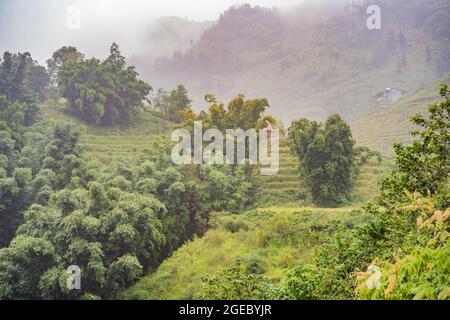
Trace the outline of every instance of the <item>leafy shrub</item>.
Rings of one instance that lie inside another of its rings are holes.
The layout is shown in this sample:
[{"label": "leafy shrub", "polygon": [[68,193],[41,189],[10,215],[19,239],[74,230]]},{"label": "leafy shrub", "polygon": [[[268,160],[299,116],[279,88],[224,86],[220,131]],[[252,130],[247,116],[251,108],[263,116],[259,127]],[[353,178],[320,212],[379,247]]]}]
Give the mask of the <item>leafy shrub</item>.
[{"label": "leafy shrub", "polygon": [[254,254],[249,255],[247,262],[246,272],[250,274],[264,274],[266,271],[267,267],[265,262],[259,255],[252,253]]},{"label": "leafy shrub", "polygon": [[225,230],[226,230],[232,233],[236,233],[242,230],[246,231],[248,228],[247,224],[241,221],[236,221],[232,220],[227,222],[226,222],[224,226]]},{"label": "leafy shrub", "polygon": [[241,260],[238,259],[234,266],[220,271],[217,275],[204,277],[202,281],[203,283],[203,287],[200,296],[201,299],[212,300],[260,300],[275,299],[278,294],[277,288],[266,278],[264,276],[245,273],[242,266]]},{"label": "leafy shrub", "polygon": [[430,248],[418,247],[408,255],[394,263],[384,262],[378,263],[381,267],[381,276],[380,283],[378,288],[369,288],[366,283],[371,273],[369,272],[359,274],[358,281],[360,285],[358,287],[358,294],[361,299],[370,299],[417,300],[428,299],[435,300],[439,299],[450,300],[450,281],[448,276],[450,272],[450,267],[448,262],[448,258],[450,254],[450,242],[448,242],[440,248]]}]

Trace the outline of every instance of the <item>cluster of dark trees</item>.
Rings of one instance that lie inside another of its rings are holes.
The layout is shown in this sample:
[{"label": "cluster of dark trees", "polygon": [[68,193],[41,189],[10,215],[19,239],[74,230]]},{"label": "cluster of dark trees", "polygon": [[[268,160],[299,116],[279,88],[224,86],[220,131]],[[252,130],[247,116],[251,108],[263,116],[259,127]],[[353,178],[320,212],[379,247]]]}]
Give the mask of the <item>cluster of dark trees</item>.
[{"label": "cluster of dark trees", "polygon": [[42,69],[36,65],[29,54],[12,54],[5,52],[0,63],[0,200],[0,246],[7,244],[19,222],[19,212],[28,206],[30,196],[29,192],[33,171],[29,168],[23,168],[19,165],[27,160],[21,157],[21,152],[27,144],[25,137],[26,128],[32,123],[37,114],[39,98],[49,79],[41,74]]},{"label": "cluster of dark trees", "polygon": [[[397,56],[399,73],[404,66],[407,56],[408,41],[403,32],[411,28],[422,28],[433,38],[442,43],[448,42],[450,10],[447,0],[414,0],[406,2],[401,0],[380,0],[375,4],[382,8],[382,29],[374,32],[365,27],[368,16],[366,10],[374,1],[349,2],[345,8],[337,9],[343,5],[330,0],[314,6],[314,1],[306,1],[299,11],[291,14],[297,18],[285,19],[276,9],[272,10],[255,6],[244,5],[238,8],[231,8],[222,14],[217,24],[206,30],[198,42],[185,53],[175,52],[172,58],[161,58],[156,61],[153,71],[162,77],[170,73],[175,80],[181,74],[187,76],[195,75],[226,74],[239,71],[251,64],[253,54],[263,55],[269,53],[280,58],[280,71],[283,72],[300,64],[305,58],[284,47],[284,43],[297,44],[301,41],[308,40],[304,37],[312,32],[321,34],[328,47],[341,46],[348,48],[372,49],[374,56],[360,62],[353,62],[357,68],[367,68],[368,61],[374,67],[383,66],[390,61],[389,56]],[[435,58],[433,63],[439,73],[449,72],[449,49],[447,44],[434,48]],[[327,50],[331,53],[327,58],[338,60],[344,55]],[[327,31],[322,34],[321,29]]]},{"label": "cluster of dark trees", "polygon": [[170,74],[181,74],[185,75],[194,74],[210,75],[212,73],[226,73],[234,71],[239,71],[246,63],[241,60],[242,50],[252,51],[267,50],[271,48],[273,42],[283,38],[284,27],[283,22],[276,9],[270,9],[257,6],[253,7],[247,4],[237,7],[231,7],[222,14],[217,23],[212,26],[203,33],[199,41],[186,52],[175,51],[171,58],[164,57],[156,59],[154,67],[154,71],[159,75]]},{"label": "cluster of dark trees", "polygon": [[183,122],[183,113],[191,108],[191,99],[189,98],[187,89],[182,85],[178,85],[177,87],[169,92],[167,92],[163,89],[159,89],[156,93],[154,97],[151,102],[152,107],[153,107],[162,114],[161,115],[170,121],[178,124]]},{"label": "cluster of dark trees", "polygon": [[[28,192],[17,194],[12,203],[22,204],[14,213],[21,223],[8,227],[16,233],[10,244],[0,251],[0,298],[85,299],[114,298],[148,270],[155,267],[174,250],[195,234],[201,235],[206,228],[209,211],[227,210],[234,211],[244,208],[249,190],[253,188],[244,172],[224,172],[219,168],[201,167],[198,179],[193,179],[186,168],[173,167],[165,145],[155,145],[155,154],[143,157],[134,163],[113,163],[108,169],[97,163],[83,159],[78,152],[77,135],[66,126],[59,125],[50,129],[51,137],[43,137],[47,144],[34,140],[45,149],[25,152],[31,162],[40,165],[38,173],[33,177],[32,169],[25,167],[16,170],[14,176]],[[68,275],[66,268],[71,265],[78,265],[82,271],[82,290],[68,290],[66,286]],[[58,152],[59,161],[45,153]],[[40,152],[46,157],[39,163]],[[21,172],[29,173],[23,179]]]},{"label": "cluster of dark trees", "polygon": [[48,63],[51,71],[57,70],[57,83],[61,96],[68,100],[68,107],[71,112],[91,124],[111,125],[128,122],[130,111],[143,107],[143,103],[152,89],[148,84],[137,78],[138,74],[132,66],[126,67],[125,58],[121,55],[118,45],[113,43],[110,50],[110,54],[104,61],[94,58],[85,60],[82,55],[72,48],[64,48],[59,52],[55,53]]},{"label": "cluster of dark trees", "polygon": [[182,84],[169,92],[160,89],[154,93],[152,87],[143,81],[138,79],[138,74],[133,66],[126,66],[125,58],[121,55],[118,45],[113,43],[110,49],[110,55],[103,61],[94,58],[88,59],[74,47],[63,47],[55,52],[47,62],[47,68],[53,88],[58,90],[61,97],[65,98],[68,102],[67,111],[89,123],[107,126],[118,124],[125,124],[129,122],[130,113],[144,110],[147,104],[158,111],[163,118],[175,123],[180,123],[184,120],[182,115],[184,111],[191,108],[191,102],[186,89]]}]

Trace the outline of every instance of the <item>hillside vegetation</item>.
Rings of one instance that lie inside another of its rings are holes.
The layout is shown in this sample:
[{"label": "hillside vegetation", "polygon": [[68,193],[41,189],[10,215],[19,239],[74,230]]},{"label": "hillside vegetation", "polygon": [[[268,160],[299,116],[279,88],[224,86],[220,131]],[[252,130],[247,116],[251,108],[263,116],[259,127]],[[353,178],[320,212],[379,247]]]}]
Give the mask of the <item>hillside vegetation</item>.
[{"label": "hillside vegetation", "polygon": [[[296,9],[286,12],[247,5],[231,7],[185,52],[175,54],[172,59],[159,59],[150,71],[161,82],[177,82],[176,87],[154,90],[127,61],[114,42],[106,59],[88,58],[75,47],[63,46],[52,54],[44,68],[27,53],[3,53],[0,63],[0,300],[202,299],[207,300],[450,299],[450,74],[445,75],[438,87],[433,81],[450,69],[449,21],[450,9],[447,0],[378,0],[383,12],[383,29],[370,32],[365,26],[367,1],[306,0]],[[394,105],[374,108],[371,103],[377,91],[394,84],[409,92]],[[197,95],[203,93],[208,109],[197,111],[186,87],[177,81],[187,83]],[[175,39],[184,25],[191,31],[199,31],[200,25],[176,20]],[[220,94],[233,95],[227,99],[207,91],[214,86]],[[353,124],[355,137],[347,120],[358,118]],[[281,120],[292,120],[286,130]],[[276,167],[278,141],[280,168]]]},{"label": "hillside vegetation", "polygon": [[299,201],[300,178],[298,172],[298,159],[291,153],[289,144],[287,140],[284,140],[281,144],[279,151],[279,169],[278,173],[272,176],[259,176],[258,180],[261,203],[259,205],[270,204],[274,205],[278,204],[282,205],[288,203],[294,203]]},{"label": "hillside vegetation", "polygon": [[[48,100],[40,107],[40,114],[42,118],[58,121],[63,121],[75,124],[81,128],[80,144],[84,150],[84,155],[89,158],[105,164],[111,163],[117,160],[124,161],[130,161],[151,152],[156,141],[168,141],[171,130],[176,125],[156,115],[149,112],[134,114],[131,124],[125,126],[105,127],[100,127],[88,125],[74,117],[66,114],[56,101]],[[282,138],[279,150],[279,170],[277,174],[269,176],[256,175],[258,186],[257,205],[261,207],[270,206],[285,206],[292,207],[301,206],[309,200],[301,188],[301,183],[298,171],[298,158],[291,151],[291,144],[287,138]],[[392,161],[384,157],[380,163],[376,158],[371,158],[366,162],[362,164],[351,192],[352,204],[362,204],[373,198],[378,193],[378,182],[389,173],[392,167]]]},{"label": "hillside vegetation", "polygon": [[237,215],[218,213],[211,215],[209,231],[201,238],[195,238],[179,249],[154,272],[143,278],[135,285],[123,293],[122,297],[129,299],[348,299],[356,298],[369,299],[449,299],[449,239],[448,219],[450,215],[448,186],[449,164],[449,102],[450,92],[444,84],[440,88],[441,99],[439,103],[430,105],[426,116],[416,115],[413,119],[413,123],[422,127],[421,131],[410,145],[396,148],[396,166],[380,187],[381,194],[361,209],[351,208],[332,209],[303,207],[273,207],[254,210]]},{"label": "hillside vegetation", "polygon": [[[314,249],[322,244],[338,230],[340,225],[346,228],[352,228],[365,221],[365,216],[359,206],[375,196],[378,191],[378,181],[389,172],[389,161],[385,158],[381,163],[375,158],[371,158],[360,167],[360,172],[351,193],[352,206],[337,209],[317,208],[304,206],[309,200],[300,187],[301,183],[298,173],[298,159],[291,152],[289,139],[282,139],[280,150],[280,169],[277,175],[269,176],[257,176],[258,190],[256,209],[237,215],[222,213],[214,213],[209,223],[209,230],[203,237],[196,237],[181,247],[154,272],[140,280],[135,286],[125,292],[123,297],[129,299],[183,299],[198,298],[201,291],[203,277],[213,274],[218,270],[233,266],[237,258],[242,258],[244,269],[253,268],[260,274],[266,275],[275,283],[281,284],[295,265],[311,263]],[[96,160],[103,164],[113,164],[118,161],[131,162],[154,152],[155,142],[167,143],[173,124],[150,112],[140,112],[132,115],[130,124],[110,127],[102,127],[89,125],[68,114],[54,100],[48,100],[40,107],[40,116],[45,119],[73,123],[81,127],[80,144],[85,151],[84,155],[87,159]]]},{"label": "hillside vegetation", "polygon": [[48,100],[40,106],[40,114],[43,119],[48,119],[58,121],[63,121],[75,124],[81,128],[80,144],[83,148],[85,156],[91,159],[96,160],[104,164],[108,164],[117,160],[122,161],[126,160],[132,161],[140,156],[154,151],[154,142],[164,138],[169,140],[169,135],[174,124],[150,112],[138,112],[131,115],[131,120],[129,124],[110,127],[103,127],[88,125],[82,121],[64,112],[64,110],[55,100]]},{"label": "hillside vegetation", "polygon": [[309,207],[304,205],[308,200],[301,191],[298,173],[298,161],[286,143],[280,150],[280,172],[273,176],[260,176],[258,182],[259,188],[257,209],[237,215],[232,215],[225,213],[215,213],[210,223],[210,230],[202,237],[188,242],[170,257],[154,272],[143,278],[134,286],[125,292],[123,297],[127,299],[199,299],[202,286],[202,278],[215,273],[219,269],[232,267],[237,259],[241,259],[245,270],[257,270],[254,272],[267,276],[272,282],[280,285],[294,266],[311,263],[314,249],[322,244],[340,228],[352,228],[366,220],[363,210],[358,208],[379,193],[379,183],[390,171],[390,162],[386,159],[381,163],[375,159],[370,159],[362,165],[351,194],[352,204],[347,207],[333,209]]},{"label": "hillside vegetation", "polygon": [[392,156],[394,151],[393,146],[394,143],[410,143],[412,140],[409,132],[413,130],[413,125],[409,122],[410,117],[418,113],[422,113],[426,112],[426,105],[430,103],[438,101],[440,98],[437,93],[439,89],[439,84],[443,82],[450,84],[450,74],[446,74],[441,80],[401,99],[393,105],[385,106],[364,115],[356,121],[351,124],[352,131],[356,140],[359,144],[380,152],[385,155]]},{"label": "hillside vegetation", "polygon": [[357,209],[293,208],[272,207],[254,210],[235,216],[223,213],[217,213],[212,217],[210,230],[201,238],[197,238],[185,244],[160,266],[156,272],[143,278],[134,286],[124,293],[124,299],[154,299],[158,300],[173,299],[198,299],[202,286],[202,278],[214,274],[219,270],[232,266],[239,257],[242,261],[244,269],[255,274],[265,275],[272,281],[279,284],[285,279],[289,271],[296,265],[310,263],[312,258],[313,249],[321,244],[336,231],[339,225],[344,225],[348,228],[354,226],[364,220],[364,216]]}]

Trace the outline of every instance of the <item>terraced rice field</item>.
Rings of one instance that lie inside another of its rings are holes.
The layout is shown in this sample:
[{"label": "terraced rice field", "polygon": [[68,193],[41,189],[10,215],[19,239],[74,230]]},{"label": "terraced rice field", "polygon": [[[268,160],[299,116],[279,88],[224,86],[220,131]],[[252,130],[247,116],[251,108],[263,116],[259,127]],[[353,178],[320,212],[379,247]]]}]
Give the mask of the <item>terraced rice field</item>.
[{"label": "terraced rice field", "polygon": [[[260,205],[272,204],[294,206],[302,204],[301,187],[301,179],[298,172],[299,161],[297,157],[291,153],[288,143],[285,142],[280,145],[280,168],[278,174],[271,176],[260,176],[259,181],[260,186],[259,193]],[[360,172],[351,192],[351,200],[352,204],[361,204],[373,198],[379,191],[378,181],[387,175],[390,169],[392,161],[384,157],[381,163],[375,159],[371,159],[360,168]]]},{"label": "terraced rice field", "polygon": [[298,172],[298,167],[299,163],[297,157],[291,153],[289,145],[286,143],[281,143],[280,150],[280,165],[278,173],[276,175],[268,176],[260,176],[259,181],[260,186],[259,193],[260,193],[259,198],[264,203],[278,203],[280,204],[288,202],[294,202],[298,201],[298,193],[300,186],[300,178]]},{"label": "terraced rice field", "polygon": [[62,112],[55,101],[48,100],[45,104],[41,106],[41,118],[49,120],[63,120],[78,125],[81,129],[80,143],[84,149],[86,157],[100,161],[101,163],[108,164],[115,160],[124,161],[131,161],[141,155],[152,151],[154,142],[159,139],[170,139],[169,133],[173,124],[170,122],[155,116],[150,113],[140,113],[132,122],[135,124],[131,127],[127,126],[118,126],[110,128],[98,127],[87,125],[83,122]]}]

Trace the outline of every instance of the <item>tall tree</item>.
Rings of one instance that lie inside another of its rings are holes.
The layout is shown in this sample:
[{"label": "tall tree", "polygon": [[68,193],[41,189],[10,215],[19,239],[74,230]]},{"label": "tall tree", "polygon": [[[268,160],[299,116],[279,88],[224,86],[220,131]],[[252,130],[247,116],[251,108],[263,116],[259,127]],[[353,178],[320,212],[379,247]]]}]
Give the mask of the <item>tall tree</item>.
[{"label": "tall tree", "polygon": [[80,62],[84,59],[84,55],[78,51],[75,47],[68,46],[64,46],[53,53],[51,58],[47,60],[47,67],[48,73],[50,77],[51,84],[55,87],[57,86],[57,77],[60,69],[64,63],[69,61],[76,62]]},{"label": "tall tree", "polygon": [[183,111],[191,107],[191,101],[188,96],[188,92],[183,85],[178,85],[177,88],[173,89],[170,94],[167,98],[167,115],[170,120],[177,123],[181,123],[183,119],[182,114]]},{"label": "tall tree", "polygon": [[110,63],[114,65],[119,69],[124,68],[126,63],[125,61],[125,57],[121,55],[120,49],[118,45],[119,44],[113,43],[110,48],[110,54],[106,60],[106,62]]},{"label": "tall tree", "polygon": [[289,137],[292,142],[292,150],[299,157],[300,163],[300,171],[302,179],[302,183],[310,192],[314,203],[320,205],[337,206],[347,201],[349,192],[352,184],[352,170],[354,159],[354,143],[349,126],[337,115],[331,115],[324,124],[306,119],[301,119],[297,121],[293,121],[289,130]]},{"label": "tall tree", "polygon": [[25,79],[24,78],[24,83],[25,87],[34,92],[41,101],[45,99],[50,81],[50,77],[45,67],[40,65],[34,60],[29,56],[26,61],[27,75]]}]

